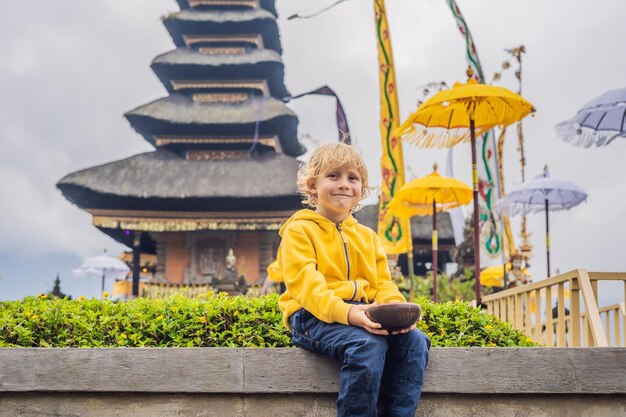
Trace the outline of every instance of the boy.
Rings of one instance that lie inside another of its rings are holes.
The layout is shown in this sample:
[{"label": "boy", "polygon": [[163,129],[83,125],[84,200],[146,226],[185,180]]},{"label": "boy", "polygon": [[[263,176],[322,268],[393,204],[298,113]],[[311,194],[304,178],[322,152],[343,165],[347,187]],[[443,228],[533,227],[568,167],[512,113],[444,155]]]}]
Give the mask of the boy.
[{"label": "boy", "polygon": [[307,350],[335,358],[341,363],[340,378],[340,390],[337,402],[337,416],[377,416],[377,400],[383,416],[414,417],[422,388],[424,370],[427,364],[430,340],[414,326],[390,334],[368,318],[365,312],[372,303],[406,302],[404,298],[391,280],[386,257],[375,232],[357,222],[351,214],[368,192],[367,169],[361,156],[348,144],[338,143],[320,147],[298,174],[298,189],[304,197],[302,202],[315,210],[303,209],[293,215],[280,230],[282,239],[277,258],[287,287],[279,302],[285,324],[291,331],[294,344]]}]

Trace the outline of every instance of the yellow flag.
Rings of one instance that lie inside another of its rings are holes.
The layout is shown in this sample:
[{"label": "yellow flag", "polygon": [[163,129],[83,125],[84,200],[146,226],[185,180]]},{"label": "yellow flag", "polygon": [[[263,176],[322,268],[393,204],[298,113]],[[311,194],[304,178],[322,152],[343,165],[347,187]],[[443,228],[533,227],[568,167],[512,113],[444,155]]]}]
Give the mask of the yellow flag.
[{"label": "yellow flag", "polygon": [[381,108],[380,119],[380,125],[383,155],[381,159],[382,178],[378,227],[378,235],[387,254],[397,254],[412,251],[412,240],[409,219],[402,219],[392,216],[388,211],[388,206],[395,193],[404,183],[404,166],[401,139],[391,134],[400,125],[395,75],[389,30],[387,23],[384,0],[374,0],[376,30],[377,34]]}]

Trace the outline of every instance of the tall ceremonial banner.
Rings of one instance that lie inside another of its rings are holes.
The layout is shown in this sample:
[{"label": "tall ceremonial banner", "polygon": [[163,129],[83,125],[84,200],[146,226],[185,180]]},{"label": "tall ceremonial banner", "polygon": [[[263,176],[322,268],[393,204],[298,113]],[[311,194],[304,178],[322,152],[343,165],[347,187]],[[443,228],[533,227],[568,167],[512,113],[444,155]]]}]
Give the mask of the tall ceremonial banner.
[{"label": "tall ceremonial banner", "polygon": [[[498,166],[499,192],[499,196],[504,196],[505,192],[503,172],[503,165],[502,160],[504,149],[504,142],[506,134],[506,127],[501,130],[497,142],[497,160]],[[504,241],[504,252],[506,256],[506,260],[510,259],[509,255],[517,251],[515,245],[508,215],[502,214],[502,223],[505,238]]]},{"label": "tall ceremonial banner", "polygon": [[382,178],[378,224],[378,235],[387,254],[397,254],[412,251],[412,240],[409,219],[401,219],[391,215],[388,211],[388,205],[396,192],[404,183],[404,167],[402,145],[399,138],[391,134],[400,125],[395,75],[389,30],[387,22],[384,0],[374,0],[375,16],[378,49],[381,111],[380,116],[380,126],[383,154],[381,160]]},{"label": "tall ceremonial banner", "polygon": [[[503,217],[501,226],[496,220],[495,211],[495,202],[502,196],[501,183],[502,166],[495,158],[502,155],[497,153],[496,142],[493,131],[489,131],[483,135],[482,143],[478,142],[480,154],[480,161],[478,165],[479,200],[480,211],[479,216],[480,238],[480,264],[486,266],[502,263],[503,256],[508,259],[508,250],[514,247],[508,216]],[[457,24],[459,30],[466,40],[467,61],[473,73],[472,77],[480,83],[484,83],[485,79],[473,39],[459,8],[454,0],[447,0]],[[504,229],[507,240],[505,247],[502,237],[502,229]]]}]

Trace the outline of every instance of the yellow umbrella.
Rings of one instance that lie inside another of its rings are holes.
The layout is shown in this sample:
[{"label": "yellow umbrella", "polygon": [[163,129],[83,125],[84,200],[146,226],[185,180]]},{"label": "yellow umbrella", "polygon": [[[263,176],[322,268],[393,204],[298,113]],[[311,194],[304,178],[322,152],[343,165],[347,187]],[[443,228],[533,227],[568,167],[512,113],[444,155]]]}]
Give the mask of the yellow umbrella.
[{"label": "yellow umbrella", "polygon": [[473,191],[471,187],[461,181],[453,178],[440,176],[437,171],[437,164],[434,164],[434,172],[424,177],[415,179],[404,185],[398,190],[389,205],[390,212],[399,217],[405,217],[432,215],[433,219],[432,238],[433,282],[433,298],[437,303],[437,261],[438,241],[436,221],[436,213],[446,211],[471,202]]},{"label": "yellow umbrella", "polygon": [[[493,287],[502,287],[504,282],[504,270],[505,266],[501,264],[488,267],[484,269],[480,272],[480,282],[482,286]],[[507,271],[511,270],[511,263],[507,261],[506,266]]]},{"label": "yellow umbrella", "polygon": [[452,147],[459,143],[471,141],[470,118],[474,123],[474,130],[476,135],[480,135],[496,126],[507,126],[520,120],[535,110],[531,104],[521,96],[503,87],[479,84],[474,79],[470,79],[467,84],[455,83],[453,88],[439,92],[424,103],[398,128],[397,132],[404,139],[420,147],[428,148],[439,147]]},{"label": "yellow umbrella", "polygon": [[[476,133],[480,134],[496,126],[506,126],[520,120],[535,110],[533,106],[521,96],[505,88],[501,87],[479,84],[471,78],[466,84],[456,83],[453,88],[439,92],[419,107],[394,133],[406,140],[421,147],[451,147],[466,140],[471,140],[474,205],[473,221],[474,225],[474,259],[476,275],[480,271],[479,248],[478,197],[478,176],[475,143]],[[476,278],[476,301],[480,304],[480,280]]]}]

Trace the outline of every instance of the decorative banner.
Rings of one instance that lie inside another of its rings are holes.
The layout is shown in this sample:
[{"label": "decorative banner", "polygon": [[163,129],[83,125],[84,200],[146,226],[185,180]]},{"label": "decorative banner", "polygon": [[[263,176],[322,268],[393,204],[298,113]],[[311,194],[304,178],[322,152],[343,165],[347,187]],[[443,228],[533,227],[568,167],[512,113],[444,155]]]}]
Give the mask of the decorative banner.
[{"label": "decorative banner", "polygon": [[481,251],[481,265],[486,266],[502,263],[502,258],[508,255],[504,251],[500,224],[496,220],[495,203],[500,198],[499,181],[495,177],[497,170],[495,138],[492,131],[488,131],[483,137],[480,155],[481,163],[478,164],[479,176],[479,204],[480,208],[479,219]]},{"label": "decorative banner", "polygon": [[[502,128],[497,143],[498,167],[500,190],[500,195],[505,195],[503,171],[502,159],[504,148],[504,143],[506,132],[506,128]],[[507,214],[503,219],[504,242],[505,246],[504,249],[506,254],[512,254],[517,252],[514,242],[509,217]]]},{"label": "decorative banner", "polygon": [[317,89],[294,96],[284,98],[283,101],[285,102],[305,96],[310,95],[322,95],[335,97],[336,101],[336,119],[339,137],[339,141],[349,144],[351,143],[349,129],[344,109],[339,98],[333,90],[326,85],[325,85]]},{"label": "decorative banner", "polygon": [[[502,258],[508,259],[508,255],[502,241],[501,225],[496,222],[495,210],[495,201],[503,195],[500,188],[501,182],[492,173],[497,172],[501,177],[501,165],[496,162],[496,140],[491,131],[483,135],[479,168],[479,204],[480,208],[479,219],[481,251],[481,265],[488,266],[503,262]],[[466,40],[467,62],[472,71],[471,77],[476,79],[480,83],[484,83],[485,79],[472,36],[459,8],[454,0],[447,0],[459,30]],[[509,225],[508,215],[503,220],[503,225]],[[513,238],[509,228],[510,244],[513,248]]]},{"label": "decorative banner", "polygon": [[482,69],[472,37],[469,28],[464,19],[459,8],[454,0],[448,0],[449,5],[457,24],[459,30],[466,40],[466,48],[468,65],[471,67],[473,73],[471,78],[475,79],[480,83],[484,83],[484,78]]},{"label": "decorative banner", "polygon": [[400,119],[395,76],[389,30],[387,22],[384,0],[375,0],[374,4],[378,51],[381,111],[380,116],[380,126],[383,155],[381,159],[382,178],[378,224],[378,235],[387,254],[393,254],[406,253],[412,251],[412,239],[409,219],[400,219],[391,215],[388,211],[388,205],[396,192],[404,183],[404,167],[402,145],[398,137],[391,135],[392,131],[399,127]]}]

